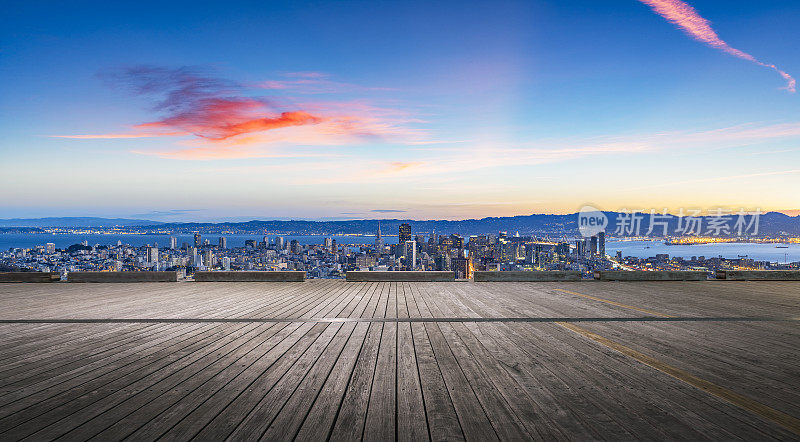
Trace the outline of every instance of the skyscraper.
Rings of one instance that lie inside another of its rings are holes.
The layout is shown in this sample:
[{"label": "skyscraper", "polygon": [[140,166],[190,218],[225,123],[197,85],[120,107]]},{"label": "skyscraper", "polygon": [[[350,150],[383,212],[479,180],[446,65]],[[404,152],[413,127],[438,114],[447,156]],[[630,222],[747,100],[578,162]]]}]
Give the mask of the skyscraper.
[{"label": "skyscraper", "polygon": [[225,249],[227,248],[227,244],[226,237],[219,237],[218,243],[218,247],[221,249]]},{"label": "skyscraper", "polygon": [[377,235],[375,241],[375,247],[378,252],[379,253],[383,252],[384,244],[382,237],[380,221],[378,221],[378,226]]},{"label": "skyscraper", "polygon": [[148,266],[154,266],[158,264],[158,260],[159,254],[157,247],[153,247],[147,246],[146,249],[146,258]]},{"label": "skyscraper", "polygon": [[408,270],[414,270],[416,266],[417,256],[416,241],[408,240],[403,243],[404,245],[404,251],[405,265]]},{"label": "skyscraper", "polygon": [[600,257],[605,257],[606,253],[605,252],[605,232],[599,232],[598,235],[598,239],[599,253]]},{"label": "skyscraper", "polygon": [[590,246],[591,254],[592,256],[596,256],[598,252],[598,237],[596,236],[591,236],[590,241]]},{"label": "skyscraper", "polygon": [[399,234],[398,243],[403,244],[407,241],[412,241],[411,230],[411,226],[407,223],[402,223],[399,227]]},{"label": "skyscraper", "polygon": [[194,247],[196,248],[200,248],[202,244],[201,240],[201,236],[200,233],[195,233],[194,236]]},{"label": "skyscraper", "polygon": [[290,252],[294,254],[301,254],[302,252],[302,247],[299,242],[299,241],[293,239],[290,243]]},{"label": "skyscraper", "polygon": [[170,249],[173,250],[177,249],[177,238],[175,237],[170,237]]}]

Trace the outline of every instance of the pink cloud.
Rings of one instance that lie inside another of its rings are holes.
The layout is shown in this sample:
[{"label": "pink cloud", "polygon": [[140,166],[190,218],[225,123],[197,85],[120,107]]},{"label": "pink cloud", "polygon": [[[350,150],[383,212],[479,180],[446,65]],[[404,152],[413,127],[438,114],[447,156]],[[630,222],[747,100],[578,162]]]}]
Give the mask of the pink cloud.
[{"label": "pink cloud", "polygon": [[692,38],[731,55],[774,70],[787,81],[786,89],[793,94],[796,90],[796,81],[787,73],[779,69],[775,65],[762,62],[751,55],[738,49],[732,47],[722,40],[712,28],[710,22],[698,14],[696,10],[688,4],[679,0],[640,0],[658,14],[681,29]]},{"label": "pink cloud", "polygon": [[[323,101],[312,103],[289,103],[269,97],[256,97],[249,95],[246,87],[230,81],[216,79],[187,68],[173,70],[149,67],[130,68],[112,79],[131,88],[136,94],[157,99],[152,109],[161,116],[153,121],[134,125],[131,133],[59,135],[54,137],[80,139],[99,139],[190,136],[193,140],[220,145],[213,156],[207,152],[215,147],[208,147],[196,154],[186,150],[178,150],[174,157],[191,159],[197,156],[227,158],[239,158],[253,151],[236,147],[250,144],[279,142],[317,144],[338,144],[408,136],[416,132],[403,127],[408,121],[392,116],[390,111],[374,107],[362,102],[341,102]],[[326,84],[325,74],[317,73],[291,73],[294,82],[314,84]],[[163,157],[163,151],[155,154]]]}]

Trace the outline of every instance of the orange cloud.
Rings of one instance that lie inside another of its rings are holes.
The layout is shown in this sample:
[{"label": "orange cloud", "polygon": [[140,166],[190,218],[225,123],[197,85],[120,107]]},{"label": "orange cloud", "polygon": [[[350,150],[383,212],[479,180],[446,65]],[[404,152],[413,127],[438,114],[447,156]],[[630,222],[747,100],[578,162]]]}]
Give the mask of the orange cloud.
[{"label": "orange cloud", "polygon": [[712,28],[710,22],[701,16],[688,4],[679,0],[639,0],[649,6],[659,15],[684,30],[688,35],[696,40],[734,56],[774,70],[787,81],[786,89],[793,94],[796,90],[796,81],[787,73],[779,69],[775,65],[762,62],[751,55],[738,49],[732,47],[722,40]]},{"label": "orange cloud", "polygon": [[[152,109],[162,114],[158,120],[135,125],[132,133],[91,134],[85,135],[55,135],[62,138],[85,139],[136,138],[171,136],[194,136],[195,141],[218,144],[220,147],[206,147],[201,150],[184,149],[175,151],[174,158],[241,158],[249,155],[260,156],[250,149],[236,148],[244,145],[280,142],[314,144],[339,144],[412,135],[416,132],[401,126],[409,120],[400,119],[389,110],[377,108],[361,102],[330,102],[302,103],[290,105],[270,98],[248,96],[245,87],[228,81],[212,78],[187,68],[173,70],[149,67],[131,68],[114,77],[133,89],[136,94],[157,98],[156,104]],[[294,73],[295,82],[321,84],[327,81],[323,73]],[[155,152],[159,156],[165,156],[164,152]]]}]

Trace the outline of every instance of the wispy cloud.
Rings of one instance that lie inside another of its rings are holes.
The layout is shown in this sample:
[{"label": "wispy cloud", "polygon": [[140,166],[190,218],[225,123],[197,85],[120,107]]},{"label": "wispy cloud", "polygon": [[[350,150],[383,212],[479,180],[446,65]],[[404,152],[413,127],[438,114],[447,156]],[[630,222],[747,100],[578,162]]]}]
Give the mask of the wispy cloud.
[{"label": "wispy cloud", "polygon": [[[201,147],[180,149],[168,153],[139,151],[165,157],[184,159],[241,158],[251,156],[264,156],[264,149],[248,149],[241,146],[252,144],[288,143],[312,145],[340,144],[400,138],[420,139],[411,136],[420,133],[405,127],[413,120],[360,101],[321,101],[306,103],[290,103],[281,97],[252,96],[253,89],[229,80],[217,78],[200,69],[190,68],[169,69],[160,67],[140,66],[102,76],[114,84],[126,86],[137,95],[151,98],[155,103],[150,109],[159,116],[157,120],[133,125],[131,133],[53,135],[60,138],[87,139],[112,139],[158,137],[183,137],[202,143]],[[321,85],[331,83],[322,73],[293,74],[296,82]]]},{"label": "wispy cloud", "polygon": [[680,28],[692,38],[731,55],[774,70],[787,81],[786,89],[793,94],[796,90],[796,81],[787,73],[779,69],[775,65],[762,62],[749,54],[733,47],[721,39],[711,26],[710,22],[698,14],[692,6],[680,0],[639,0],[650,7],[653,11]]},{"label": "wispy cloud", "polygon": [[296,92],[294,93],[311,94],[338,93],[372,91],[384,91],[392,89],[377,87],[370,87],[349,83],[331,80],[328,74],[317,72],[296,72],[292,73],[285,73],[281,79],[266,80],[258,83],[255,85],[263,89]]},{"label": "wispy cloud", "polygon": [[98,134],[76,135],[52,135],[51,137],[57,138],[78,139],[119,139],[142,138],[165,136],[161,134],[137,133],[120,133],[118,134],[110,133],[108,134]]},{"label": "wispy cloud", "polygon": [[374,209],[370,212],[377,213],[402,213],[407,212],[406,210],[392,209]]},{"label": "wispy cloud", "polygon": [[144,213],[140,213],[131,215],[133,217],[167,217],[182,216],[196,213],[205,211],[205,209],[172,209],[170,210],[156,210]]},{"label": "wispy cloud", "polygon": [[[543,139],[513,146],[500,146],[493,143],[442,148],[430,147],[417,149],[421,156],[419,161],[379,161],[367,159],[349,159],[336,167],[351,166],[365,172],[349,175],[318,174],[311,178],[303,177],[303,182],[316,184],[331,183],[400,181],[425,177],[428,182],[434,177],[456,179],[470,171],[501,167],[531,166],[598,157],[643,154],[668,151],[675,153],[692,149],[715,150],[751,145],[768,141],[800,137],[800,122],[767,125],[751,123],[722,128],[685,131],[675,131],[580,138]],[[328,164],[319,164],[320,169],[332,167]],[[783,171],[779,174],[795,173]]]}]

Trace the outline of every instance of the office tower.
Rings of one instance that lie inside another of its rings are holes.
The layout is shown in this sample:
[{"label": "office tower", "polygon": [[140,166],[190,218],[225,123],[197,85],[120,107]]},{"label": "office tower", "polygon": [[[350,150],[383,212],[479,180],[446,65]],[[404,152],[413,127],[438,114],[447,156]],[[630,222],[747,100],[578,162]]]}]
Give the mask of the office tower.
[{"label": "office tower", "polygon": [[200,233],[195,233],[194,236],[194,247],[196,248],[200,248],[202,244],[201,240],[201,236]]},{"label": "office tower", "polygon": [[464,258],[456,258],[452,259],[451,265],[453,270],[455,274],[456,279],[469,279],[472,277],[473,269],[473,263],[471,257]]},{"label": "office tower", "polygon": [[221,249],[226,249],[227,247],[227,242],[226,237],[219,237],[218,242],[218,247]]},{"label": "office tower", "polygon": [[293,239],[290,243],[290,252],[293,254],[301,254],[302,252],[302,248],[298,241]]},{"label": "office tower", "polygon": [[464,246],[464,238],[461,236],[457,234],[453,234],[449,237],[451,237],[452,246],[453,248],[462,249]]},{"label": "office tower", "polygon": [[175,237],[170,237],[170,244],[169,248],[172,250],[178,249],[177,248],[177,238]]},{"label": "office tower", "polygon": [[203,262],[208,268],[212,267],[216,264],[214,263],[215,259],[213,252],[210,250],[205,250],[203,254]]},{"label": "office tower", "polygon": [[325,238],[324,241],[324,249],[329,252],[332,252],[333,241],[332,238]]},{"label": "office tower", "polygon": [[377,235],[375,241],[375,247],[378,252],[379,253],[383,253],[382,252],[384,248],[384,244],[382,236],[381,229],[380,221],[378,221],[378,226]]},{"label": "office tower", "polygon": [[336,253],[338,250],[337,242],[334,238],[331,243],[331,249],[332,253]]},{"label": "office tower", "polygon": [[605,252],[605,232],[600,231],[598,234],[599,256],[600,255],[601,257],[605,257],[606,253]]},{"label": "office tower", "polygon": [[591,254],[592,256],[596,256],[598,252],[598,240],[597,236],[591,236],[590,241],[590,248]]},{"label": "office tower", "polygon": [[622,251],[618,250],[617,252],[616,250],[616,257],[617,261],[621,262],[623,259]]},{"label": "office tower", "polygon": [[256,241],[251,239],[247,239],[249,240],[245,240],[245,248],[249,248],[253,249],[256,248]]},{"label": "office tower", "polygon": [[279,236],[275,239],[276,250],[283,250],[285,247],[285,241],[283,237]]},{"label": "office tower", "polygon": [[407,241],[412,241],[411,230],[411,226],[407,223],[402,223],[399,227],[399,234],[398,243],[403,244]]},{"label": "office tower", "polygon": [[230,258],[228,257],[223,257],[222,260],[223,269],[227,271],[230,270]]},{"label": "office tower", "polygon": [[404,245],[403,255],[406,261],[406,268],[409,270],[415,270],[417,258],[416,241],[408,240],[403,243]]}]

